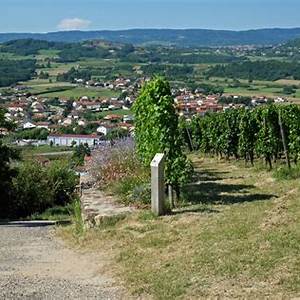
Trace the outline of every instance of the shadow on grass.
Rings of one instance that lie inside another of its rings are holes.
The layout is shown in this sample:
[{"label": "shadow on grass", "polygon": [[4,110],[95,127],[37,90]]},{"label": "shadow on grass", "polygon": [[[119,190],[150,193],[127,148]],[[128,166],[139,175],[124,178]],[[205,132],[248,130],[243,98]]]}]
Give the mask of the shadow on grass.
[{"label": "shadow on grass", "polygon": [[224,175],[230,173],[228,172],[222,172],[212,169],[202,169],[200,170],[196,170],[195,174],[193,179],[194,179],[195,182],[200,181],[213,181],[222,180],[224,177]]},{"label": "shadow on grass", "polygon": [[[194,178],[195,182],[187,185],[182,189],[182,197],[187,203],[194,204],[229,204],[258,201],[267,200],[277,196],[270,194],[259,194],[252,191],[255,187],[254,185],[236,184],[232,184],[217,182],[218,180],[222,180],[227,172],[221,172],[210,169],[208,170],[202,170],[197,172]],[[226,176],[227,180],[230,177]],[[238,179],[235,176],[234,179]]]},{"label": "shadow on grass", "polygon": [[177,215],[187,213],[204,213],[208,214],[219,213],[219,210],[214,209],[207,207],[192,207],[187,206],[180,208],[177,210],[171,212],[171,215]]}]

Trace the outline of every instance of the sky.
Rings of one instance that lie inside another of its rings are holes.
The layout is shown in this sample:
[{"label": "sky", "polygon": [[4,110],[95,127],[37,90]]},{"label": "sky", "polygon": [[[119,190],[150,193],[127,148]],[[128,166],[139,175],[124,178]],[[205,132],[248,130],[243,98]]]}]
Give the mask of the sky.
[{"label": "sky", "polygon": [[217,29],[228,29],[237,30],[280,27],[285,28],[300,27],[299,13],[300,9],[300,0],[0,0],[0,32],[45,32],[67,30],[92,30],[142,28],[194,28]]}]

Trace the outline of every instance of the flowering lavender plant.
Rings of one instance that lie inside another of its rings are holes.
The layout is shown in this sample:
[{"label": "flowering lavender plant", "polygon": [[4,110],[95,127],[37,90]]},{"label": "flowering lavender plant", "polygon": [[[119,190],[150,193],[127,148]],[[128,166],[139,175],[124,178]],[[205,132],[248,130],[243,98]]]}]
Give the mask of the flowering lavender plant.
[{"label": "flowering lavender plant", "polygon": [[111,183],[122,179],[126,177],[131,176],[137,175],[138,171],[141,167],[141,166],[135,151],[135,144],[133,138],[125,138],[114,142],[113,144],[109,143],[110,144],[101,145],[96,149],[92,153],[92,157],[87,166],[88,171],[92,177],[96,179],[97,183],[101,188]]}]

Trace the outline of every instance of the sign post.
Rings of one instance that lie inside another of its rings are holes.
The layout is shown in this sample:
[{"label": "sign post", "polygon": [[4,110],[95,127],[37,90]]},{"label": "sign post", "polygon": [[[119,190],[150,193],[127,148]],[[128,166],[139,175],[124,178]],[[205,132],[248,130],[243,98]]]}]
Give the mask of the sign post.
[{"label": "sign post", "polygon": [[157,153],[159,154],[156,154],[152,161],[150,165],[151,167],[151,200],[152,212],[157,215],[159,216],[164,214],[164,206],[165,194],[164,173],[164,169],[165,155],[161,153]]}]

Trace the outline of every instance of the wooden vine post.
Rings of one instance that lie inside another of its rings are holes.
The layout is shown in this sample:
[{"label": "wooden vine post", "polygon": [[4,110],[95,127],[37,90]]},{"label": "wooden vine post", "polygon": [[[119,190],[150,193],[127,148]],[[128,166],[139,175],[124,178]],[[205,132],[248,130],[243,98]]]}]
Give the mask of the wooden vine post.
[{"label": "wooden vine post", "polygon": [[290,160],[289,155],[288,148],[287,146],[285,134],[283,126],[281,114],[281,110],[279,108],[278,113],[278,118],[280,129],[282,141],[285,155],[286,161],[288,168],[291,168]]}]

